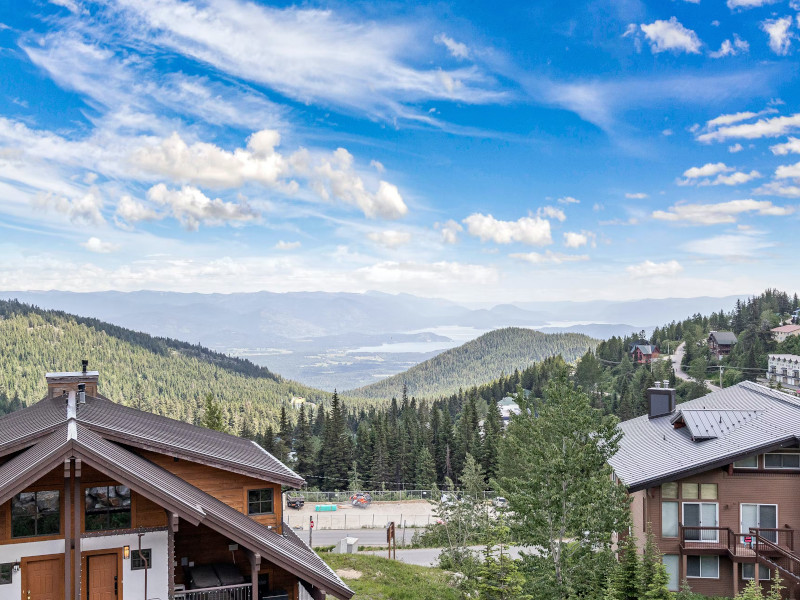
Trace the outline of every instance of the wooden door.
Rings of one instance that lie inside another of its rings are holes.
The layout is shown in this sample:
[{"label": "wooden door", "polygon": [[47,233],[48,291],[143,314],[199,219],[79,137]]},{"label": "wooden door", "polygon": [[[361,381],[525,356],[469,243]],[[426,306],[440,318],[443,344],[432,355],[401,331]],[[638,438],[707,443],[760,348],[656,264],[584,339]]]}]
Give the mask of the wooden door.
[{"label": "wooden door", "polygon": [[21,562],[22,576],[22,600],[64,600],[64,555],[59,555],[23,558]]},{"label": "wooden door", "polygon": [[118,600],[117,592],[119,587],[118,575],[118,555],[114,553],[112,554],[104,554],[92,555],[87,557],[87,576],[88,600]]}]

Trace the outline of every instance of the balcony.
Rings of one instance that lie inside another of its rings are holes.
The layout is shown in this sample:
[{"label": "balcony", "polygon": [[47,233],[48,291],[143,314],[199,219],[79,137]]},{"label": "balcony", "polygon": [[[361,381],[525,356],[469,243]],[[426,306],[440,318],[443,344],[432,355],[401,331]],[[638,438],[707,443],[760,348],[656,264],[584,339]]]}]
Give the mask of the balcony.
[{"label": "balcony", "polygon": [[174,600],[252,600],[252,584],[239,584],[226,586],[176,591],[174,595]]}]

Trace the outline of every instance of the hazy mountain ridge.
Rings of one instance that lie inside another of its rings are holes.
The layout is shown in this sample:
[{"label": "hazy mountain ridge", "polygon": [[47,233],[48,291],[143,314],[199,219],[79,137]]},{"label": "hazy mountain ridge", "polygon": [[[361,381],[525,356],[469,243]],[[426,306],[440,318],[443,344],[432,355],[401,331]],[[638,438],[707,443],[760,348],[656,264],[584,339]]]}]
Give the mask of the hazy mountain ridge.
[{"label": "hazy mountain ridge", "polygon": [[582,334],[568,333],[556,333],[548,334],[525,328],[504,328],[489,332],[461,346],[448,350],[401,373],[367,386],[346,392],[348,396],[386,399],[400,396],[404,384],[410,396],[432,398],[457,392],[459,388],[467,388],[492,381],[517,369],[521,370],[550,356],[561,355],[566,362],[574,362],[589,349],[595,347],[600,341]]}]

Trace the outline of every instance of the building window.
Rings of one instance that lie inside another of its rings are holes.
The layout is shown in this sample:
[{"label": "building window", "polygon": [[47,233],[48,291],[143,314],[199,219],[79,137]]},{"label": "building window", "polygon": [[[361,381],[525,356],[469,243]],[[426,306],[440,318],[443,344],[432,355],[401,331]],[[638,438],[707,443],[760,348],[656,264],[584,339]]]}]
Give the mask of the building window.
[{"label": "building window", "polygon": [[662,555],[662,561],[665,567],[668,577],[668,591],[679,591],[679,555]]},{"label": "building window", "polygon": [[699,485],[696,483],[684,483],[681,485],[682,493],[682,498],[687,500],[698,499],[699,497]]},{"label": "building window", "polygon": [[[742,563],[742,576],[741,578],[745,580],[750,580],[754,579],[755,569],[755,563]],[[761,565],[759,567],[759,580],[771,580],[772,574],[771,570]]]},{"label": "building window", "polygon": [[60,534],[60,491],[48,491],[24,492],[16,495],[12,500],[12,538],[55,535]]},{"label": "building window", "polygon": [[112,486],[88,487],[85,492],[85,531],[126,529],[131,527],[131,493],[129,488],[120,485]]},{"label": "building window", "polygon": [[141,551],[137,550],[131,550],[131,570],[139,570],[150,569],[152,566],[151,549],[142,549]]},{"label": "building window", "polygon": [[764,454],[765,469],[800,469],[800,454],[778,453]]},{"label": "building window", "polygon": [[715,503],[683,503],[683,513],[684,539],[687,541],[710,541],[714,542],[718,541],[718,530],[714,528],[718,527],[718,505]]},{"label": "building window", "polygon": [[265,514],[270,514],[274,512],[273,501],[273,488],[264,488],[266,489],[248,490],[248,514],[252,515]]},{"label": "building window", "polygon": [[758,454],[753,456],[747,457],[733,463],[734,468],[757,469],[758,467]]},{"label": "building window", "polygon": [[719,556],[687,556],[687,572],[686,576],[689,578],[719,578]]},{"label": "building window", "polygon": [[717,500],[717,491],[718,489],[717,484],[707,484],[703,483],[705,484],[700,484],[700,499],[705,500]]},{"label": "building window", "polygon": [[12,579],[13,563],[5,563],[0,565],[0,585],[10,584],[12,583]]},{"label": "building window", "polygon": [[662,502],[662,537],[667,538],[677,538],[678,536],[679,521],[678,516],[678,502]]},{"label": "building window", "polygon": [[661,485],[661,490],[662,498],[678,498],[678,484],[674,482],[669,483],[665,483]]}]

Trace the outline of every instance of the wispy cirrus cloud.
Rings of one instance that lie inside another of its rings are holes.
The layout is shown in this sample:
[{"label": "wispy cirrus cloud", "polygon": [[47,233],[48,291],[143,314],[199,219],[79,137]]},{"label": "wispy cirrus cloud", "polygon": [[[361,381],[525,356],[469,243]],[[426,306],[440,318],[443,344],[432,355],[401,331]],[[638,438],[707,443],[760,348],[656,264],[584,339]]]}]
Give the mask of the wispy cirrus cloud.
[{"label": "wispy cirrus cloud", "polygon": [[740,215],[749,214],[761,216],[785,216],[794,213],[794,207],[788,206],[778,206],[769,201],[760,201],[748,199],[711,204],[677,204],[664,211],[659,210],[652,213],[652,217],[658,220],[695,225],[710,225],[735,223]]},{"label": "wispy cirrus cloud", "polygon": [[672,260],[659,263],[647,260],[640,263],[626,267],[626,271],[632,278],[645,278],[656,277],[673,276],[681,272],[683,268],[678,261]]},{"label": "wispy cirrus cloud", "polygon": [[525,253],[511,253],[509,257],[533,264],[560,264],[589,261],[589,255],[581,254],[583,255],[568,254],[549,251],[542,253],[535,252]]}]

